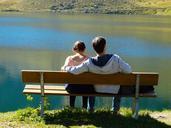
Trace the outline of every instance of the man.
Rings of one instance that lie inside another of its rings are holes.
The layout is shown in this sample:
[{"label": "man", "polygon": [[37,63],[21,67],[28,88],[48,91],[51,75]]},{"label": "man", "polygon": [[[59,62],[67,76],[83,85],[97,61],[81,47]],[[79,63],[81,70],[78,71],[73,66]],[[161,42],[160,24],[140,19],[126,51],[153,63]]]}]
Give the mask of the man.
[{"label": "man", "polygon": [[[131,66],[122,60],[118,55],[114,54],[110,54],[106,53],[106,41],[104,37],[98,36],[100,37],[95,37],[92,41],[92,45],[97,55],[94,57],[92,57],[87,60],[81,64],[77,66],[68,66],[64,67],[65,70],[71,73],[75,74],[79,74],[85,72],[90,72],[98,74],[112,74],[120,72],[125,73],[132,73]],[[95,86],[95,91],[99,93],[111,93],[116,94],[119,92],[120,86],[107,86],[103,85],[105,86]],[[120,97],[118,96],[114,98],[113,97],[112,110],[115,112],[113,113],[118,113],[118,112],[120,108]]]}]

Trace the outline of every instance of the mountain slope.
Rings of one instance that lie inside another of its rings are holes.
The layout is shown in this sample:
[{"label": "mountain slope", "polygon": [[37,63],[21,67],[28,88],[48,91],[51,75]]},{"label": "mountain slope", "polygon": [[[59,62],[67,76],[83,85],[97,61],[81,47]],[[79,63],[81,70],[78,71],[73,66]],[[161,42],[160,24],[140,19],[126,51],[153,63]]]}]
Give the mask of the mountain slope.
[{"label": "mountain slope", "polygon": [[171,1],[169,0],[119,0],[103,0],[99,1],[95,0],[49,0],[0,0],[0,11],[13,11],[32,12],[36,12],[34,11],[43,12],[50,11],[54,12],[65,13],[90,13],[119,14],[156,14],[167,15],[171,15]]}]

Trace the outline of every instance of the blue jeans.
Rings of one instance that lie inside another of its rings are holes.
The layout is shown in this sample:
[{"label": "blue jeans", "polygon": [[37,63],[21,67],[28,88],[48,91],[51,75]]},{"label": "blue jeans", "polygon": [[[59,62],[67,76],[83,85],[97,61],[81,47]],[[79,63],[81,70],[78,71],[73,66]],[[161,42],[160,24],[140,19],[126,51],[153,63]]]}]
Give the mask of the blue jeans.
[{"label": "blue jeans", "polygon": [[[135,86],[129,87],[125,86],[121,86],[119,90],[118,94],[122,95],[126,94],[125,95],[135,94]],[[115,96],[114,98],[113,96],[112,105],[112,111],[116,111],[115,112],[119,111],[120,107],[121,97],[119,96]],[[145,93],[154,92],[154,87],[152,86],[140,86],[139,91],[141,93]]]},{"label": "blue jeans", "polygon": [[[126,95],[135,94],[135,86],[129,87],[125,86],[121,86],[118,93],[120,95]],[[120,107],[121,97],[119,96],[115,96],[114,98],[113,96],[112,105],[112,111],[116,111],[115,112],[119,111]],[[140,86],[139,91],[141,93],[155,92],[154,91],[154,87],[152,86]]]},{"label": "blue jeans", "polygon": [[113,96],[112,103],[112,111],[117,112],[119,111],[120,107],[121,97],[119,96],[115,96],[114,98]]},{"label": "blue jeans", "polygon": [[133,87],[129,87],[121,86],[118,93],[119,94],[118,96],[113,97],[112,102],[112,111],[117,112],[120,110],[121,96],[119,96],[119,95],[126,94],[133,94],[134,88]]}]

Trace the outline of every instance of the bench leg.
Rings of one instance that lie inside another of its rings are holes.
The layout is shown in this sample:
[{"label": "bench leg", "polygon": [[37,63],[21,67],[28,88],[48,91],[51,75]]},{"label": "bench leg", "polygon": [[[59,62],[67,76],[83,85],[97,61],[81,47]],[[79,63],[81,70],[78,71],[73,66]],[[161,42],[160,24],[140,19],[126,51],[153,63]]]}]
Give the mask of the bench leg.
[{"label": "bench leg", "polygon": [[133,106],[132,107],[133,113],[132,117],[136,119],[138,119],[138,115],[139,105],[139,86],[140,80],[140,76],[139,73],[136,77],[136,84],[135,93],[135,97],[133,99]]},{"label": "bench leg", "polygon": [[44,92],[44,73],[42,72],[40,72],[40,77],[41,87],[40,85],[41,93],[41,104],[40,109],[41,107],[40,116],[43,117],[44,115],[44,95],[45,97]]},{"label": "bench leg", "polygon": [[132,109],[132,113],[133,113],[132,117],[136,119],[138,119],[138,115],[139,107],[139,101],[138,103],[139,99],[140,98],[133,98]]},{"label": "bench leg", "polygon": [[41,96],[41,100],[40,107],[41,111],[40,109],[40,116],[43,117],[44,115],[44,96]]}]

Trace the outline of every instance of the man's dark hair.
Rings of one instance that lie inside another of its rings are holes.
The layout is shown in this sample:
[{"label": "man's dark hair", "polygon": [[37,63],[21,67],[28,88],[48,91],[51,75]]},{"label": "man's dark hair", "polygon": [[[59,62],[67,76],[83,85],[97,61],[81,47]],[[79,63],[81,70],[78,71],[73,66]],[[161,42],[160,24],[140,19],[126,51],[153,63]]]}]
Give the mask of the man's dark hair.
[{"label": "man's dark hair", "polygon": [[97,54],[98,53],[99,54],[103,52],[106,45],[106,41],[104,37],[98,36],[100,37],[95,37],[92,41],[92,43],[93,47]]}]

